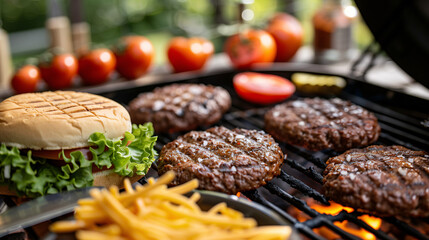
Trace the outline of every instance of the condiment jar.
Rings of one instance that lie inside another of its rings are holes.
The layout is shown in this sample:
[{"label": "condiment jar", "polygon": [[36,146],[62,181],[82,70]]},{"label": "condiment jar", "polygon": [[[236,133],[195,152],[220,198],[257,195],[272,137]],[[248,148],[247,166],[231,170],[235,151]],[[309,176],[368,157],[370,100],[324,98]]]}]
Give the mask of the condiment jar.
[{"label": "condiment jar", "polygon": [[352,26],[357,14],[357,9],[351,4],[350,0],[324,0],[322,6],[316,12],[313,17],[312,21],[314,29],[314,39],[313,43],[314,49],[314,62],[323,64],[332,63],[348,59],[350,50],[352,46]]}]

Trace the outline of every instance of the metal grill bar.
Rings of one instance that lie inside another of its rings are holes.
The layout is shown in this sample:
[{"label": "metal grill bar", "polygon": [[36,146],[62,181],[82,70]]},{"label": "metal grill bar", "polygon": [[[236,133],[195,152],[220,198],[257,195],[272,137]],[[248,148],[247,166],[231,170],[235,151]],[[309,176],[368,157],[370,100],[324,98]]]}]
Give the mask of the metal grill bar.
[{"label": "metal grill bar", "polygon": [[323,176],[315,170],[313,166],[311,166],[308,168],[306,168],[295,161],[289,158],[286,158],[284,161],[287,165],[296,169],[303,173],[307,176],[315,180],[317,183],[322,184],[323,182]]},{"label": "metal grill bar", "polygon": [[308,196],[312,197],[316,200],[326,205],[330,205],[327,199],[317,191],[310,187],[300,180],[286,173],[282,170],[280,175],[278,177],[287,183],[292,187],[298,190],[302,193]]},{"label": "metal grill bar", "polygon": [[355,224],[361,227],[375,235],[377,238],[378,239],[383,239],[394,240],[394,238],[392,238],[385,233],[379,230],[376,230],[363,221],[357,218],[359,216],[363,215],[363,213],[354,211],[354,212],[346,214],[344,214],[344,219],[354,223]]},{"label": "metal grill bar", "polygon": [[408,224],[396,218],[392,217],[387,217],[389,218],[383,218],[383,220],[384,220],[399,228],[401,231],[419,239],[425,240],[429,240],[429,237],[423,234]]},{"label": "metal grill bar", "polygon": [[278,207],[264,198],[259,194],[257,190],[253,190],[244,193],[246,197],[273,210],[281,216],[292,223],[293,225],[298,231],[311,239],[318,240],[323,240],[324,238],[316,234],[312,229],[296,220],[295,218],[289,215],[289,214]]},{"label": "metal grill bar", "polygon": [[386,113],[379,114],[381,113],[376,113],[376,114],[378,121],[383,122],[387,124],[387,123],[391,125],[399,127],[399,128],[408,130],[408,132],[418,133],[420,134],[424,134],[424,132],[421,132],[421,129],[405,122],[402,122],[402,121],[391,117],[387,115],[384,114]]},{"label": "metal grill bar", "polygon": [[289,203],[290,203],[295,207],[302,211],[311,217],[315,217],[319,215],[319,213],[308,206],[305,201],[295,197],[285,191],[275,184],[271,182],[264,186],[264,187],[272,193],[280,197]]},{"label": "metal grill bar", "polygon": [[[313,231],[311,231],[312,235],[306,235],[310,233],[306,230],[316,228],[323,226],[327,227],[336,233],[340,236],[345,239],[360,239],[344,231],[333,224],[333,221],[327,219],[327,215],[322,216],[318,213],[311,209],[307,211],[311,212],[315,217],[311,219],[304,222],[298,222],[294,217],[292,222],[294,225],[299,231],[307,236],[312,236],[316,237],[315,239],[325,239],[322,237],[317,235],[315,236]],[[266,206],[272,209],[282,216],[287,216],[291,217],[291,216],[263,197],[256,191],[251,194],[244,193],[250,199]],[[277,186],[273,184],[269,185],[274,189],[274,193],[279,196],[283,198],[285,196],[290,195],[285,192]],[[286,193],[283,197],[282,193]],[[270,190],[269,186],[266,187]]]},{"label": "metal grill bar", "polygon": [[332,215],[321,214],[314,218],[307,221],[303,223],[313,228],[321,227],[323,226],[327,227],[334,232],[344,239],[361,239],[354,235],[350,234],[349,233],[344,231],[340,228],[333,224],[333,222],[338,221],[340,221],[344,212],[340,212],[339,214],[335,215],[336,216]]},{"label": "metal grill bar", "polygon": [[388,133],[383,132],[379,134],[381,135],[380,136],[378,142],[383,143],[388,143],[396,145],[401,145],[406,147],[409,148],[417,150],[422,150],[421,148],[414,146],[414,145],[399,139],[393,136]]},{"label": "metal grill bar", "polygon": [[411,125],[412,126],[419,126],[419,121],[416,119],[407,115],[405,115],[387,108],[381,105],[369,100],[359,96],[346,92],[342,92],[341,97],[357,104],[369,110],[374,113],[383,115],[391,117],[397,119],[401,122],[405,124],[407,123]]},{"label": "metal grill bar", "polygon": [[[344,211],[336,215],[321,214],[314,210],[309,207],[305,201],[296,198],[286,192],[273,183],[269,183],[264,187],[272,193],[280,197],[307,214],[314,219],[312,220],[308,220],[302,224],[304,224],[312,228],[316,228],[325,225],[331,229],[338,233],[338,231],[344,231],[333,225],[336,229],[332,229],[331,223],[335,221],[341,221],[348,217],[348,213]],[[380,231],[376,231],[365,223],[357,219],[353,219],[355,224],[369,230],[375,234],[375,235],[381,239],[392,239]],[[328,223],[322,218],[326,218],[332,221]]]},{"label": "metal grill bar", "polygon": [[[429,146],[429,141],[421,139],[415,135],[409,133],[405,131],[402,131],[394,127],[389,126],[383,123],[384,122],[379,122],[379,124],[383,130],[389,134],[390,135],[394,135],[402,138],[409,139],[410,139],[410,142],[414,142],[419,143],[423,146]],[[401,141],[397,138],[395,137],[391,137],[391,140],[402,143],[402,144],[407,145],[415,149],[421,149],[421,148],[416,146],[413,144],[407,142]]]},{"label": "metal grill bar", "polygon": [[302,149],[295,146],[290,145],[286,145],[285,148],[289,151],[299,155],[300,156],[304,158],[310,162],[314,164],[318,167],[323,169],[326,168],[326,164],[324,160],[322,158],[318,157],[317,157],[310,152],[308,151],[300,150]]}]

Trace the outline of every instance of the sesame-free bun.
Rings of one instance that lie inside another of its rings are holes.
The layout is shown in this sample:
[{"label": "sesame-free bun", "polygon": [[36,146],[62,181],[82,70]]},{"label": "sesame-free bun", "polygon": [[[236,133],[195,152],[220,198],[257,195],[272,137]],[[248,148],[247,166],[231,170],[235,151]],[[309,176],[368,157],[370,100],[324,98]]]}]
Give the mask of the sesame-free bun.
[{"label": "sesame-free bun", "polygon": [[[123,176],[119,176],[121,175],[114,173],[113,169],[108,169],[110,170],[106,170],[95,172],[93,174],[94,179],[93,184],[93,186],[104,187],[108,188],[109,187],[115,185],[119,187],[119,189],[123,189],[124,187],[124,181],[127,177],[128,178],[132,184],[136,182],[144,176],[142,175],[136,175],[136,174],[131,177]],[[17,195],[15,191],[9,189],[8,185],[0,185],[0,195],[14,196],[18,196]]]},{"label": "sesame-free bun", "polygon": [[131,126],[130,117],[126,109],[115,101],[96,95],[87,93],[68,91],[56,91],[54,92],[31,93],[16,95],[9,98],[0,103],[0,143],[3,143],[7,146],[15,146],[19,148],[28,148],[38,150],[47,150],[70,149],[84,147],[88,146],[88,139],[91,134],[95,132],[100,132],[105,134],[106,138],[112,139],[122,137],[125,132],[131,130]]}]

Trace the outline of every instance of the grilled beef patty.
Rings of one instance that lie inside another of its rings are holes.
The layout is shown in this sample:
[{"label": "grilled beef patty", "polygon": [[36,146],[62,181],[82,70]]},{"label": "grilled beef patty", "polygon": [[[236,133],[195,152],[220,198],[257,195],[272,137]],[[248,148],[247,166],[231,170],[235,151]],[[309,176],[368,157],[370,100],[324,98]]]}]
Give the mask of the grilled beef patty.
[{"label": "grilled beef patty", "polygon": [[161,175],[172,169],[176,173],[176,177],[171,185],[179,185],[195,178],[199,179],[199,188],[202,189],[234,194],[241,191],[245,191],[257,188],[269,181],[280,173],[280,169],[284,156],[280,148],[271,136],[262,131],[241,129],[236,129],[230,130],[224,127],[214,127],[204,131],[192,131],[165,145],[161,151],[158,163],[158,173]]},{"label": "grilled beef patty", "polygon": [[380,127],[376,118],[374,115],[361,107],[337,98],[328,100],[319,98],[306,98],[292,101],[290,101],[276,106],[265,114],[265,127],[267,132],[277,139],[286,143],[301,146],[311,150],[319,151],[325,149],[332,149],[338,151],[342,151],[354,147],[365,146],[374,142],[378,139],[380,131]]},{"label": "grilled beef patty", "polygon": [[200,126],[210,125],[220,120],[222,116],[229,108],[231,104],[231,99],[229,93],[223,88],[209,85],[197,84],[173,84],[161,88],[157,88],[152,92],[140,94],[137,98],[131,101],[129,105],[129,110],[131,117],[132,123],[139,123],[152,122],[156,133],[170,133],[180,131],[186,131],[194,129]]},{"label": "grilled beef patty", "polygon": [[333,200],[344,205],[365,210],[386,216],[423,217],[429,217],[429,154],[422,151],[414,151],[401,146],[381,146],[375,145],[362,149],[352,149],[338,156],[331,158],[327,161],[327,166],[324,172],[324,177],[323,181],[325,194]]}]

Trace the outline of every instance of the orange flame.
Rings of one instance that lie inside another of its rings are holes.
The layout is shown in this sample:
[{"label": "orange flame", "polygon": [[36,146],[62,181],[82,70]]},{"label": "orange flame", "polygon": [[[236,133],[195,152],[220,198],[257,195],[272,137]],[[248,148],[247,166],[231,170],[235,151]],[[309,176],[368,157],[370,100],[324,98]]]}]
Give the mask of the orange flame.
[{"label": "orange flame", "polygon": [[240,192],[237,192],[236,195],[238,198],[243,198],[247,200],[251,201],[251,199],[247,198],[245,195]]},{"label": "orange flame", "polygon": [[[363,239],[371,240],[375,240],[377,238],[373,234],[357,226],[356,225],[345,220],[341,222],[334,222],[334,224],[345,231],[349,233],[357,236]],[[337,214],[343,210],[349,212],[353,212],[353,208],[345,207],[337,203],[330,201],[331,206],[326,206],[318,204],[314,202],[309,205],[313,209],[320,213],[333,215]],[[357,217],[366,223],[373,228],[378,230],[380,228],[382,221],[380,218],[373,217],[368,215],[364,215]],[[326,227],[320,227],[322,228],[315,229],[319,234],[328,239],[339,239],[340,237],[336,234]]]}]

